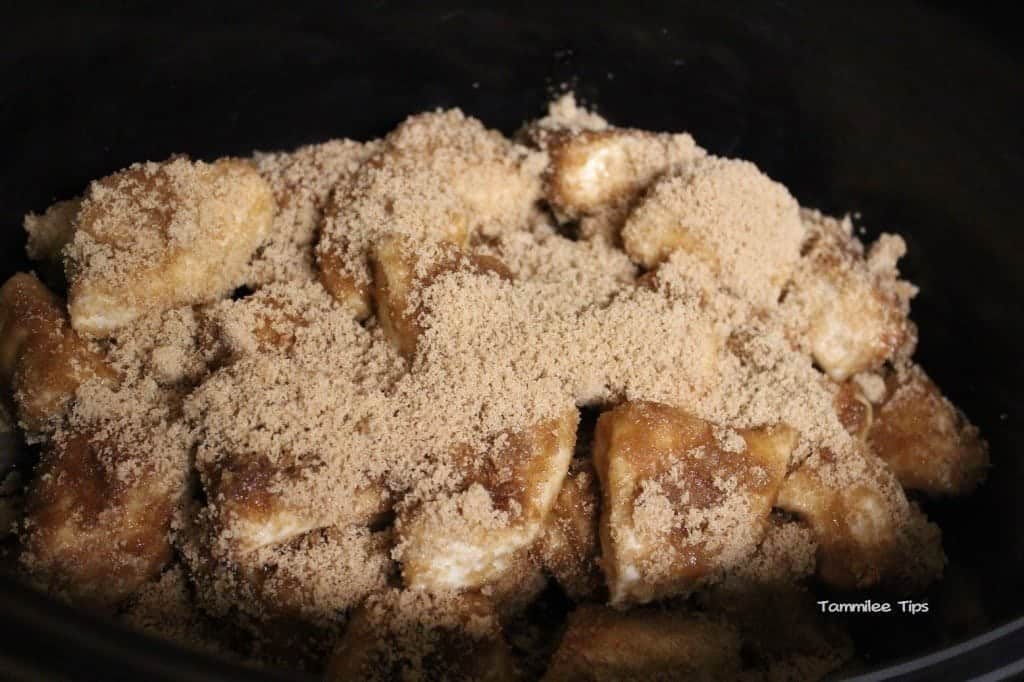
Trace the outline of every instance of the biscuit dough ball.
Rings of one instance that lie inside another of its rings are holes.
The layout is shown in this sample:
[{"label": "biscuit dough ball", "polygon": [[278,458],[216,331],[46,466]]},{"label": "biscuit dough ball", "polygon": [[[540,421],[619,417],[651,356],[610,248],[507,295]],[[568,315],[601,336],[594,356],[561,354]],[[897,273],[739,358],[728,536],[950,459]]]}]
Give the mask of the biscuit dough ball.
[{"label": "biscuit dough ball", "polygon": [[779,493],[777,507],[801,518],[811,527],[818,545],[817,575],[825,584],[841,589],[863,589],[881,584],[907,590],[921,590],[940,576],[946,560],[942,550],[940,532],[907,497],[892,473],[881,460],[862,447],[858,452],[841,456],[826,450],[814,454],[788,475]]},{"label": "biscuit dough ball", "polygon": [[836,221],[813,213],[804,213],[810,235],[807,251],[795,271],[782,306],[796,344],[807,351],[832,380],[841,382],[859,373],[875,369],[898,353],[914,336],[914,329],[907,319],[910,299],[916,294],[916,288],[898,278],[897,261],[905,252],[905,242],[896,235],[882,235],[865,256],[861,244],[853,238],[849,222]]},{"label": "biscuit dough ball", "polygon": [[719,571],[735,565],[755,550],[767,529],[769,515],[797,439],[795,432],[784,426],[738,431],[717,427],[677,408],[657,403],[628,402],[599,417],[595,438],[594,459],[602,490],[601,533],[602,563],[613,607],[639,603],[688,592]]},{"label": "biscuit dough ball", "polygon": [[10,278],[0,289],[0,382],[11,390],[20,424],[33,439],[39,434],[52,431],[65,413],[79,386],[86,381],[96,380],[115,383],[118,376],[106,363],[101,355],[84,339],[78,336],[69,323],[63,302],[43,285],[34,275],[19,273]]},{"label": "biscuit dough ball", "polygon": [[271,188],[250,163],[235,159],[222,159],[210,164],[179,157],[162,162],[137,164],[91,184],[83,200],[74,237],[66,251],[66,272],[69,285],[69,307],[73,328],[86,336],[105,337],[148,311],[213,300],[222,297],[244,282],[249,258],[270,232],[275,207]]},{"label": "biscuit dough ball", "polygon": [[518,679],[512,658],[503,636],[497,614],[489,601],[477,595],[450,595],[436,596],[423,592],[393,590],[371,598],[354,616],[328,664],[327,679],[340,682],[350,680],[480,680],[486,682],[500,682]]},{"label": "biscuit dough ball", "polygon": [[696,164],[690,172],[666,177],[656,183],[631,213],[622,231],[624,248],[634,261],[651,269],[677,249],[684,249],[707,263],[728,288],[759,306],[774,306],[799,257],[805,230],[800,221],[799,206],[784,186],[771,180],[748,161],[709,157]]},{"label": "biscuit dough ball", "polygon": [[518,551],[528,547],[539,537],[565,478],[574,449],[578,412],[573,408],[556,418],[543,421],[521,432],[502,435],[491,453],[480,454],[455,452],[456,466],[463,472],[461,490],[399,511],[397,528],[399,533],[398,555],[406,584],[415,589],[450,590],[476,588],[498,579],[512,568]]},{"label": "biscuit dough ball", "polygon": [[990,465],[987,444],[981,437],[977,428],[943,396],[941,391],[918,365],[897,368],[887,379],[887,397],[878,409],[867,436],[874,451],[891,469],[903,487],[938,496],[952,496],[970,494],[984,479]]}]

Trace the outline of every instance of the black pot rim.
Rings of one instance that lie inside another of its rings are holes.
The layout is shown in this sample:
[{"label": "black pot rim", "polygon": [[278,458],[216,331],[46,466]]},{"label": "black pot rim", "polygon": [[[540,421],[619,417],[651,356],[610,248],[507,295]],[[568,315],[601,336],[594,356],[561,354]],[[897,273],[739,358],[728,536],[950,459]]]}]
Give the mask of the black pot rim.
[{"label": "black pot rim", "polygon": [[1024,672],[1024,659],[1020,658],[1020,652],[1024,650],[1024,616],[1013,618],[982,633],[949,645],[938,647],[925,654],[915,656],[846,678],[850,682],[864,682],[893,679],[958,679],[957,675],[951,673],[947,666],[955,663],[958,669],[968,664],[972,665],[972,678],[978,680],[1007,680]]}]

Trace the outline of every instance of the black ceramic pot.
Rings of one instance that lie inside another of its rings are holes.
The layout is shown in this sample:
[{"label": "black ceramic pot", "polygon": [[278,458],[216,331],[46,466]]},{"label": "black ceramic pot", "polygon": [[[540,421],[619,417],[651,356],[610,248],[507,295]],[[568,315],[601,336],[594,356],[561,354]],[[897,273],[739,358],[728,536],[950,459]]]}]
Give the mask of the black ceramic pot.
[{"label": "black ceramic pot", "polygon": [[[881,230],[903,232],[911,247],[903,271],[922,288],[912,313],[923,334],[917,357],[956,403],[964,408],[991,441],[994,466],[990,481],[971,499],[925,506],[943,527],[953,577],[928,597],[934,601],[966,599],[978,607],[969,621],[944,618],[940,607],[929,616],[865,616],[853,625],[867,666],[845,672],[880,678],[1007,678],[1024,670],[1024,501],[1022,381],[1024,261],[1024,60],[1013,42],[1010,17],[913,4],[867,8],[825,7],[818,3],[722,4],[675,2],[665,8],[634,3],[538,8],[515,2],[489,8],[448,2],[405,6],[380,1],[349,9],[341,3],[211,3],[194,8],[166,2],[95,7],[30,4],[5,10],[0,35],[0,277],[27,267],[20,216],[80,192],[87,182],[133,162],[183,152],[202,158],[280,148],[342,136],[360,139],[380,135],[410,112],[455,105],[508,133],[540,111],[552,88],[566,82],[614,122],[648,128],[689,131],[712,153],[753,159],[766,173],[788,185],[802,204],[833,212],[858,211],[870,237]],[[154,642],[0,581],[0,678],[260,679],[264,676]]]}]

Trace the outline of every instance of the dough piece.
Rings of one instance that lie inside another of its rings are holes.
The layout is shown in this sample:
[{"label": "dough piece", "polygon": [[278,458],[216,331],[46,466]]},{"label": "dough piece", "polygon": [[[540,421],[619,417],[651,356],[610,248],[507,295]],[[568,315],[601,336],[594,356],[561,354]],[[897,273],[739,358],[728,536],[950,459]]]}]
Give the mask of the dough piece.
[{"label": "dough piece", "polygon": [[932,495],[969,495],[984,479],[990,466],[987,443],[981,438],[978,429],[942,395],[941,391],[918,365],[899,368],[887,378],[887,397],[878,410],[868,435],[873,450],[889,467],[904,488],[922,491]]},{"label": "dough piece", "polygon": [[709,157],[697,163],[689,172],[664,178],[656,183],[631,213],[622,231],[624,248],[634,261],[648,268],[654,267],[677,249],[683,249],[706,263],[719,277],[723,285],[756,305],[767,307],[775,305],[798,260],[804,236],[797,203],[785,188],[760,172],[754,164],[746,161]]},{"label": "dough piece", "polygon": [[[228,351],[229,360],[186,398],[185,413],[199,440],[194,462],[208,502],[209,529],[218,536],[217,553],[235,557],[267,544],[279,543],[317,528],[367,523],[390,508],[391,498],[383,483],[381,470],[374,471],[365,432],[367,412],[360,409],[379,400],[381,377],[400,359],[386,356],[390,349],[361,326],[316,284],[273,285],[244,300],[219,304],[210,317]],[[288,324],[289,317],[310,322],[308,326]],[[354,377],[357,368],[364,376]]]},{"label": "dough piece", "polygon": [[833,380],[841,382],[858,373],[874,369],[895,355],[915,335],[907,320],[910,299],[916,294],[916,288],[898,278],[897,261],[906,251],[905,243],[897,235],[882,235],[865,257],[861,243],[852,237],[850,224],[805,211],[804,216],[810,235],[807,250],[795,272],[783,304],[793,336]]},{"label": "dough piece", "polygon": [[368,481],[364,486],[337,492],[340,504],[328,509],[307,505],[293,495],[282,495],[281,491],[302,486],[303,469],[297,461],[290,465],[280,459],[274,462],[256,454],[246,456],[239,453],[219,461],[216,467],[200,467],[202,482],[210,503],[207,512],[214,530],[224,541],[217,552],[231,556],[239,556],[266,546],[282,543],[316,529],[338,524],[364,525],[371,522],[390,508],[390,494],[381,486]]},{"label": "dough piece", "polygon": [[828,450],[813,454],[786,478],[778,497],[777,507],[804,519],[811,528],[819,545],[817,575],[827,585],[841,589],[862,589],[881,584],[906,590],[921,590],[940,576],[945,562],[939,529],[926,518],[914,504],[910,503],[892,473],[883,462],[866,450],[839,458]]},{"label": "dough piece", "polygon": [[732,601],[734,596],[736,608],[742,609],[743,595],[750,591],[791,587],[814,575],[817,563],[817,542],[809,526],[780,512],[773,512],[763,539],[755,551],[744,562],[727,572],[719,583],[712,586],[707,593]]},{"label": "dough piece", "polygon": [[25,531],[22,535],[21,563],[51,591],[90,605],[112,608],[158,574],[172,556],[169,534],[172,515],[185,489],[184,471],[187,465],[187,442],[181,433],[153,437],[179,448],[176,470],[162,471],[163,464],[148,455],[151,444],[98,436],[98,432],[81,431],[56,438],[44,451],[36,476],[26,495]]},{"label": "dough piece", "polygon": [[852,380],[834,386],[835,390],[834,404],[838,418],[848,433],[862,442],[866,440],[874,418],[874,407],[857,384]]},{"label": "dough piece", "polygon": [[247,261],[270,232],[275,204],[270,187],[249,162],[225,158],[209,164],[180,157],[157,163],[138,164],[90,184],[78,216],[74,238],[66,250],[71,322],[78,333],[96,337],[106,337],[146,312],[219,299],[244,282]]},{"label": "dough piece", "polygon": [[422,592],[402,592],[394,590],[370,599],[353,617],[328,666],[326,679],[340,682],[350,680],[476,680],[495,682],[517,679],[512,658],[504,641],[497,615],[489,601],[476,595],[452,596],[435,596]]},{"label": "dough piece", "polygon": [[371,278],[368,266],[369,253],[386,235],[397,232],[418,241],[443,241],[463,246],[475,235],[494,236],[503,232],[526,227],[540,193],[540,176],[546,157],[509,141],[456,110],[412,116],[387,136],[379,153],[362,166],[347,192],[337,193],[326,212],[322,236],[315,250],[322,284],[359,318],[369,315]]},{"label": "dough piece", "polygon": [[545,197],[561,220],[581,220],[581,233],[588,238],[600,237],[610,243],[618,243],[618,233],[628,209],[640,194],[660,176],[675,174],[689,167],[705,153],[688,134],[655,133],[625,128],[608,128],[600,130],[567,130],[546,135],[543,143],[551,158],[545,185]]},{"label": "dough piece", "polygon": [[548,115],[527,125],[519,135],[529,143],[546,151],[551,159],[545,174],[544,197],[561,222],[578,222],[577,232],[581,238],[613,245],[620,244],[619,232],[630,207],[649,185],[659,176],[679,172],[705,154],[687,134],[661,134],[633,129],[612,127],[600,116],[577,105],[573,93],[567,93],[549,104]]},{"label": "dough piece", "polygon": [[574,448],[578,413],[572,408],[558,418],[542,422],[523,432],[501,435],[491,451],[481,456],[471,452],[455,453],[458,468],[463,472],[462,491],[399,511],[398,526],[400,541],[398,556],[403,565],[403,576],[408,587],[438,590],[471,589],[494,581],[508,571],[517,552],[528,547],[539,537],[566,475]]},{"label": "dough piece", "polygon": [[31,440],[38,434],[52,431],[62,418],[78,387],[84,382],[95,379],[115,383],[117,376],[98,352],[76,334],[68,322],[63,303],[33,275],[20,273],[10,278],[0,289],[0,382],[11,389],[20,423]]},{"label": "dough piece", "polygon": [[760,542],[767,527],[770,512],[796,442],[796,433],[784,425],[738,432],[717,427],[676,408],[657,403],[627,402],[598,418],[593,457],[602,488],[601,538],[602,562],[612,606],[646,602],[688,592],[721,571],[736,565],[750,555]]},{"label": "dough piece", "polygon": [[663,680],[715,680],[736,679],[741,672],[740,637],[735,628],[722,621],[679,610],[636,609],[624,612],[600,606],[587,605],[580,607],[570,614],[567,629],[544,677],[545,682],[591,681],[596,682]]},{"label": "dough piece", "polygon": [[37,262],[46,282],[56,287],[63,282],[64,276],[63,256],[65,247],[72,240],[76,226],[76,219],[81,206],[81,197],[75,198],[54,203],[41,215],[30,213],[24,217],[23,226],[27,235],[26,253],[30,259]]},{"label": "dough piece", "polygon": [[603,582],[599,567],[599,539],[598,524],[600,512],[600,493],[596,474],[590,461],[585,459],[574,459],[547,521],[543,532],[534,549],[534,554],[571,598],[581,600],[594,594]]},{"label": "dough piece", "polygon": [[405,120],[388,138],[388,142],[399,154],[427,165],[442,182],[452,188],[454,194],[465,206],[468,233],[491,236],[525,227],[533,214],[534,205],[541,195],[541,174],[546,164],[546,156],[510,141],[496,131],[487,129],[477,120],[466,116],[456,109],[415,115]]},{"label": "dough piece", "polygon": [[418,290],[429,286],[438,277],[448,272],[462,271],[480,275],[489,274],[505,279],[511,279],[511,274],[501,261],[491,256],[466,253],[451,245],[440,244],[434,257],[421,257],[408,238],[391,234],[376,245],[373,258],[374,284],[377,318],[386,336],[402,355],[409,357],[415,354],[418,338],[422,331],[420,321],[425,311],[417,304]]}]

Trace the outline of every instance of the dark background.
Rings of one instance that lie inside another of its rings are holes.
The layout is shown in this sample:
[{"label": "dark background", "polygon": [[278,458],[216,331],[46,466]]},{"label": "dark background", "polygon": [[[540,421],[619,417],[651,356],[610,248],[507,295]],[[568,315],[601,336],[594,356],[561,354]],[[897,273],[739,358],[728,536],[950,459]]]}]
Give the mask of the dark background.
[{"label": "dark background", "polygon": [[[21,215],[80,192],[89,181],[136,161],[185,152],[200,158],[293,146],[340,136],[362,139],[382,134],[407,114],[431,107],[456,106],[507,132],[539,113],[552,92],[567,83],[614,123],[688,132],[713,153],[750,158],[791,189],[801,203],[833,212],[857,211],[869,237],[884,229],[905,234],[911,249],[903,270],[923,289],[912,313],[923,331],[918,359],[991,440],[995,468],[989,484],[972,500],[928,505],[929,513],[942,524],[954,571],[982,604],[988,625],[1024,614],[1024,504],[1016,494],[1024,479],[1019,453],[1024,432],[1022,338],[1024,131],[1024,65],[1010,12],[917,3],[869,4],[858,8],[810,3],[592,3],[543,8],[516,2],[483,7],[468,3],[209,3],[204,6],[165,2],[75,5],[27,3],[4,10],[0,37],[0,276],[24,267]],[[861,622],[873,661],[889,660],[960,638],[981,624],[948,623],[939,618]],[[0,646],[28,658],[46,657],[45,645],[12,631]],[[68,664],[80,673],[117,649],[85,658],[69,643]],[[1002,658],[1022,655],[1011,646],[1002,650]]]}]

